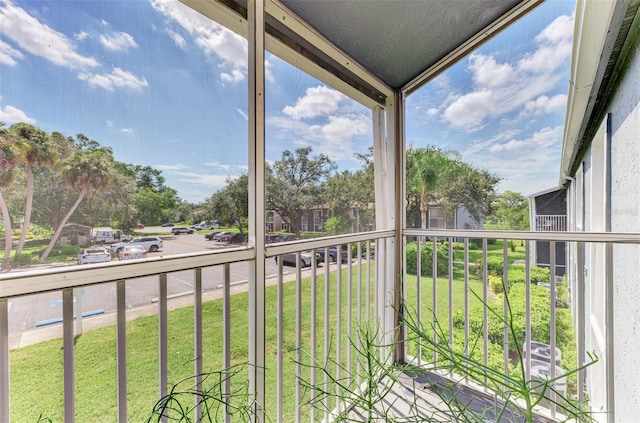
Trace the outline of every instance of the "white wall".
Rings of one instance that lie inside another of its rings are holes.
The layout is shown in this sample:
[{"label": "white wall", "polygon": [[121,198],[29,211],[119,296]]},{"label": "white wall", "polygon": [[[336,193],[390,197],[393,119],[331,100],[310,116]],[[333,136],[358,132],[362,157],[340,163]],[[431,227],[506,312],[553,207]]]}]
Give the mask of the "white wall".
[{"label": "white wall", "polygon": [[[640,422],[640,247],[633,245],[614,245],[612,258],[613,268],[613,291],[611,304],[606,304],[605,250],[603,245],[586,245],[585,253],[586,350],[601,355],[600,361],[588,370],[587,382],[592,409],[606,408],[606,367],[609,359],[613,358],[613,389],[615,406],[614,421],[619,422]],[[600,130],[593,140],[583,159],[583,165],[574,177],[576,181],[577,196],[571,200],[576,208],[576,229],[591,232],[602,232],[606,230],[607,218],[606,199],[610,188],[611,210],[610,222],[612,232],[629,232],[640,233],[640,56],[636,51],[609,106],[610,115],[601,122]],[[609,187],[606,180],[607,119],[610,119],[611,182]],[[607,357],[605,353],[607,332],[613,330],[613,357]],[[613,307],[613,327],[606,327],[606,307]],[[599,415],[597,421],[607,421],[607,415]],[[581,213],[585,218],[580,229]],[[585,201],[580,211],[580,200]]]},{"label": "white wall", "polygon": [[[611,104],[611,148],[612,170],[611,193],[611,231],[616,232],[631,232],[640,233],[640,56],[636,41],[636,53]],[[614,334],[615,368],[615,398],[616,408],[615,421],[620,422],[640,421],[640,247],[620,245],[614,247],[613,261],[614,283],[614,310],[615,330]]]}]

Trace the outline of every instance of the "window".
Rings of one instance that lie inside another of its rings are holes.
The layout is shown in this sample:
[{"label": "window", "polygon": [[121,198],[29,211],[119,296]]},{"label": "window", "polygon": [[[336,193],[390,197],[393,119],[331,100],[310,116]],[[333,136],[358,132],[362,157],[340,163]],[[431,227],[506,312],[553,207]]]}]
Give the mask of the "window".
[{"label": "window", "polygon": [[322,210],[315,210],[313,216],[314,231],[317,232],[323,232],[324,228],[322,227],[324,226],[323,215]]},{"label": "window", "polygon": [[303,214],[301,217],[301,231],[308,232],[308,216],[307,214]]},{"label": "window", "polygon": [[428,227],[432,229],[446,229],[446,221],[443,207],[430,207],[428,211],[429,217],[429,223]]}]

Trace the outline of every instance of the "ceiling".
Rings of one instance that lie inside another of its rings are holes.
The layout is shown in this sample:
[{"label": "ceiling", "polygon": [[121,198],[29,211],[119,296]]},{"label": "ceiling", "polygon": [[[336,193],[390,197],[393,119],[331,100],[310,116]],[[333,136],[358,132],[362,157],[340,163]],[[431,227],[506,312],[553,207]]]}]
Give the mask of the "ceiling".
[{"label": "ceiling", "polygon": [[[374,100],[383,103],[384,95],[379,85],[394,91],[410,92],[426,82],[542,2],[544,0],[265,0],[265,33],[302,57]],[[242,32],[242,26],[228,16],[238,15],[247,22],[247,0],[181,0],[204,14],[238,32]],[[320,45],[326,42],[334,47],[341,55],[332,54]]]}]

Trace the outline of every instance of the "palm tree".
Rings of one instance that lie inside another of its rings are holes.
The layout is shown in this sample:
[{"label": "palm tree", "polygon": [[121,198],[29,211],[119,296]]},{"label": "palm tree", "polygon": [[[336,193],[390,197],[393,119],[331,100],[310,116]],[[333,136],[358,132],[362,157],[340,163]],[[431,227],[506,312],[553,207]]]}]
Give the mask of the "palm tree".
[{"label": "palm tree", "polygon": [[23,248],[27,233],[30,223],[34,190],[34,181],[33,168],[54,165],[59,158],[59,152],[57,146],[45,131],[38,129],[31,125],[24,123],[19,123],[11,126],[10,131],[14,133],[17,138],[22,140],[24,146],[26,162],[27,187],[25,211],[21,234],[16,250],[16,254],[20,254]]},{"label": "palm tree", "polygon": [[415,149],[411,147],[407,150],[407,196],[419,196],[419,207],[421,218],[421,228],[426,230],[428,218],[427,214],[428,210],[429,202],[434,200],[436,196],[436,192],[441,176],[447,172],[448,168],[453,161],[449,156],[451,153],[445,152],[435,147],[430,147]]},{"label": "palm tree", "polygon": [[[0,189],[5,188],[11,184],[13,177],[13,169],[21,163],[23,159],[23,147],[21,142],[13,137],[4,127],[4,123],[0,121]],[[7,204],[0,190],[0,207],[4,223],[5,231],[5,242],[4,255],[0,269],[7,269],[12,247],[12,226]]]},{"label": "palm tree", "polygon": [[111,173],[113,169],[113,157],[106,149],[97,149],[93,150],[78,150],[63,164],[62,169],[63,179],[68,186],[79,193],[78,197],[74,204],[63,218],[55,232],[53,237],[40,259],[41,264],[48,256],[59,237],[64,226],[79,205],[86,196],[90,196],[96,192],[107,188],[111,181]]}]

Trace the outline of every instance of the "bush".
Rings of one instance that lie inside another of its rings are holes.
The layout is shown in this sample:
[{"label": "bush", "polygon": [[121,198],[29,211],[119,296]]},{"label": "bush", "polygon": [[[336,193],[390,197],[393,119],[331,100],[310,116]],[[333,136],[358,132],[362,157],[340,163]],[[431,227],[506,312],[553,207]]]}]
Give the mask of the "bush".
[{"label": "bush", "polygon": [[[426,243],[420,245],[421,261],[421,276],[428,276],[432,275],[432,271],[433,243]],[[406,245],[406,273],[416,275],[417,273],[417,244],[414,242]],[[437,249],[437,265],[438,275],[445,275],[448,271],[448,248],[444,245],[440,245]]]},{"label": "bush", "polygon": [[39,259],[38,255],[28,253],[24,253],[15,256],[11,258],[10,262],[10,266],[13,267],[30,266],[30,265],[38,263]]}]

